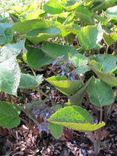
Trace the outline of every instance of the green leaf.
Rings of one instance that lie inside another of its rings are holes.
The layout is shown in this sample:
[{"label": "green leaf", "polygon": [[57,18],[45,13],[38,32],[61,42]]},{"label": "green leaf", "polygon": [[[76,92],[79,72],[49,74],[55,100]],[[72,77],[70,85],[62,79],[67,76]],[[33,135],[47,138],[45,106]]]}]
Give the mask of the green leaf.
[{"label": "green leaf", "polygon": [[36,47],[29,47],[29,45],[26,46],[27,50],[27,61],[30,67],[33,68],[38,69],[53,62],[54,60],[54,59],[43,52],[40,48]]},{"label": "green leaf", "polygon": [[40,42],[45,41],[50,38],[57,37],[55,36],[59,35],[60,31],[58,28],[50,27],[48,28],[35,29],[27,33],[27,34],[26,38],[34,44],[38,44]]},{"label": "green leaf", "polygon": [[92,13],[88,10],[89,9],[83,6],[78,6],[76,9],[76,14],[77,18],[79,18],[81,23],[86,24],[93,24],[94,20],[93,22],[93,18]]},{"label": "green leaf", "polygon": [[99,42],[102,38],[102,30],[96,26],[87,26],[83,27],[79,30],[78,37],[81,47],[85,50],[92,50],[90,49],[98,48],[98,44]]},{"label": "green leaf", "polygon": [[61,126],[50,123],[48,124],[48,128],[53,136],[57,139],[59,139],[61,136],[63,131],[63,127]]},{"label": "green leaf", "polygon": [[103,36],[105,42],[109,47],[111,45],[115,42],[112,38],[110,34],[108,34],[104,33]]},{"label": "green leaf", "polygon": [[44,54],[45,53],[51,57],[55,58],[60,56],[64,56],[66,59],[70,58],[68,57],[76,53],[77,53],[76,49],[73,47],[65,45],[61,45],[52,43],[47,43],[49,42],[45,43],[44,43],[41,48],[42,50],[43,52],[44,50]]},{"label": "green leaf", "polygon": [[7,44],[4,46],[0,48],[0,62],[4,61],[15,56],[15,57],[19,55],[22,50],[23,52],[24,48],[24,41],[22,40],[18,42],[13,44]]},{"label": "green leaf", "polygon": [[0,127],[7,128],[12,128],[16,127],[20,124],[19,111],[16,107],[16,106],[10,103],[2,101],[0,101]]},{"label": "green leaf", "polygon": [[96,69],[95,66],[90,65],[90,67],[100,79],[108,84],[113,87],[116,87],[117,85],[117,78],[113,75],[115,74],[109,73],[104,73]]},{"label": "green leaf", "polygon": [[75,104],[73,105],[77,104],[81,104],[84,96],[85,94],[85,92],[92,78],[92,76],[78,91],[73,95],[69,97],[70,103],[71,104]]},{"label": "green leaf", "polygon": [[63,12],[63,8],[61,4],[60,5],[59,1],[53,0],[51,0],[45,4],[43,8],[47,13],[54,14],[58,14]]},{"label": "green leaf", "polygon": [[68,106],[66,107],[65,107],[61,109],[60,109],[51,116],[51,117],[47,120],[51,123],[62,126],[75,130],[82,131],[94,131],[104,126],[105,124],[104,122],[97,124],[93,124],[93,119],[91,115],[84,109],[78,106]]},{"label": "green leaf", "polygon": [[92,57],[94,60],[102,65],[102,70],[101,71],[105,73],[111,72],[117,67],[116,62],[117,64],[117,56],[115,56],[111,54],[99,54],[97,55],[96,55]]},{"label": "green leaf", "polygon": [[107,16],[111,19],[113,19],[117,20],[117,4],[116,6],[108,8],[106,12]]},{"label": "green leaf", "polygon": [[17,89],[19,85],[20,79],[20,71],[19,66],[15,57],[11,57],[13,58],[10,58],[6,60],[5,60],[2,62],[0,62],[0,91],[1,91],[5,92],[9,94],[16,95],[17,93]]},{"label": "green leaf", "polygon": [[88,59],[89,58],[85,57],[86,56],[79,53],[78,53],[74,55],[73,54],[70,58],[69,56],[69,59],[74,66],[76,67],[75,72],[76,70],[76,73],[80,75],[80,74],[84,74],[86,72],[90,70],[87,64],[88,64]]},{"label": "green leaf", "polygon": [[0,23],[0,45],[3,45],[12,41],[13,39],[13,35],[12,28],[11,30],[12,25],[8,23]]},{"label": "green leaf", "polygon": [[43,79],[42,75],[33,76],[29,74],[23,74],[22,72],[19,86],[19,88],[24,89],[31,89],[35,88],[40,84],[42,83]]},{"label": "green leaf", "polygon": [[111,105],[114,101],[113,92],[111,87],[99,79],[92,78],[92,81],[91,79],[89,86],[88,84],[87,92],[89,96],[90,100],[90,102],[98,107],[102,107],[104,106]]},{"label": "green leaf", "polygon": [[49,83],[56,87],[59,91],[68,96],[72,95],[82,86],[80,81],[79,80],[75,80],[73,81],[69,80],[64,76],[53,76],[51,77],[46,79]]},{"label": "green leaf", "polygon": [[75,9],[79,6],[79,2],[76,0],[67,0],[65,4],[64,9],[68,11],[71,11]]},{"label": "green leaf", "polygon": [[20,33],[25,34],[32,30],[42,28],[46,28],[50,25],[46,23],[47,22],[41,21],[38,19],[34,19],[32,20],[28,20],[20,22],[15,23],[13,26],[13,30]]},{"label": "green leaf", "polygon": [[67,106],[65,107],[60,109],[53,114],[52,115],[48,120],[50,121],[63,122],[70,122],[77,123],[75,122],[81,123],[85,123],[89,122],[89,123],[93,122],[93,118],[92,117],[87,110],[86,110],[79,106],[75,106],[75,105],[73,106]]}]

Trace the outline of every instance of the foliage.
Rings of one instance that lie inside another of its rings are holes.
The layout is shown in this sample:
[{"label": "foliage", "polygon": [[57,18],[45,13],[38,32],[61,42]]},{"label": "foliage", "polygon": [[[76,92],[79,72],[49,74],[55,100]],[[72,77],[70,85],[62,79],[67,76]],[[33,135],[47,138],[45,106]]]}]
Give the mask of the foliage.
[{"label": "foliage", "polygon": [[[23,60],[31,70],[37,71],[41,68],[53,62],[57,58],[63,58],[62,62],[70,62],[73,66],[78,78],[74,80],[71,80],[66,77],[62,77],[59,75],[47,78],[46,81],[47,81],[68,97],[68,103],[72,106],[65,106],[54,113],[48,120],[51,133],[56,137],[60,137],[64,127],[66,127],[74,130],[85,131],[94,131],[104,126],[105,122],[94,123],[92,115],[82,107],[83,98],[88,96],[91,104],[99,108],[103,109],[104,106],[111,106],[114,102],[114,96],[113,87],[117,87],[117,53],[116,49],[109,51],[108,49],[115,45],[117,40],[117,29],[116,25],[117,19],[117,1],[115,0],[96,1],[92,0],[82,0],[78,1],[64,0],[49,0],[48,2],[35,4],[36,3],[30,3],[23,7],[16,6],[8,10],[8,19],[5,14],[1,16],[0,23],[0,91],[16,96],[18,89],[36,89],[43,80],[42,75],[31,75],[27,73],[23,73],[19,62]],[[19,123],[18,110],[11,104],[0,101],[0,126],[8,128],[16,127]],[[91,73],[89,77],[87,79],[87,73]],[[106,48],[101,52],[102,47]]]}]

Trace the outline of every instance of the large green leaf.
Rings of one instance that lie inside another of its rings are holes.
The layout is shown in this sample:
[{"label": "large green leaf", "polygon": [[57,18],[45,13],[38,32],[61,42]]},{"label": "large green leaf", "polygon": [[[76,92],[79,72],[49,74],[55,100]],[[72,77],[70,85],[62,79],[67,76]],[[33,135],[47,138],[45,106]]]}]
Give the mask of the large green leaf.
[{"label": "large green leaf", "polygon": [[88,57],[85,56],[79,53],[76,54],[71,56],[70,55],[69,59],[76,68],[76,70],[75,68],[76,73],[80,75],[81,74],[83,74],[89,70],[88,63]]},{"label": "large green leaf", "polygon": [[100,29],[96,26],[86,26],[84,27],[83,27],[79,30],[78,37],[81,47],[85,50],[92,50],[90,49],[98,48],[98,44],[100,40],[101,42],[102,37],[102,33],[101,29]]},{"label": "large green leaf", "polygon": [[90,65],[90,67],[96,74],[99,78],[108,84],[113,87],[116,87],[117,85],[117,79],[114,74],[108,73],[104,73],[98,70],[98,68],[97,70],[95,66]]},{"label": "large green leaf", "polygon": [[40,84],[42,83],[43,79],[42,75],[33,76],[29,74],[23,74],[22,72],[19,86],[19,88],[24,89],[31,89],[35,88]]},{"label": "large green leaf", "polygon": [[44,7],[43,7],[46,12],[52,14],[58,14],[63,12],[63,8],[61,4],[59,3],[60,2],[55,0],[51,0],[45,4]]},{"label": "large green leaf", "polygon": [[18,42],[13,44],[7,44],[4,46],[0,48],[0,62],[2,62],[6,60],[15,56],[15,57],[19,55],[22,50],[23,52],[24,48],[24,41],[22,40]]},{"label": "large green leaf", "polygon": [[117,4],[116,6],[109,8],[108,8],[106,12],[108,17],[111,19],[113,19],[117,20]]},{"label": "large green leaf", "polygon": [[92,81],[91,79],[90,83],[87,88],[87,92],[89,96],[91,103],[97,106],[98,107],[106,106],[107,105],[111,105],[114,101],[113,92],[111,87],[104,82],[99,79],[92,78]]},{"label": "large green leaf", "polygon": [[73,81],[69,80],[64,76],[53,76],[49,78],[47,78],[47,81],[58,89],[59,91],[68,96],[73,95],[77,90],[78,92],[78,89],[82,86],[80,81],[79,80],[75,80]]},{"label": "large green leaf", "polygon": [[78,6],[76,9],[76,14],[77,18],[79,18],[81,22],[81,23],[86,24],[93,24],[93,17],[92,13],[88,10],[89,9],[83,6]]},{"label": "large green leaf", "polygon": [[37,69],[38,69],[48,64],[52,63],[52,62],[54,59],[46,54],[39,48],[37,47],[38,48],[32,47],[26,46],[28,47],[26,47],[28,52],[27,53],[27,61],[30,67]]},{"label": "large green leaf", "polygon": [[32,20],[28,20],[20,22],[18,22],[13,25],[13,30],[20,33],[24,34],[32,30],[42,28],[47,28],[48,26],[48,24],[46,22],[42,21],[41,21],[38,19],[34,19]]},{"label": "large green leaf", "polygon": [[102,65],[102,72],[106,73],[111,72],[116,68],[117,68],[117,64],[116,66],[117,60],[117,56],[116,56],[109,54],[100,54],[96,55],[92,57],[94,60]]},{"label": "large green leaf", "polygon": [[11,30],[12,25],[8,23],[0,23],[0,45],[3,45],[12,41],[13,39],[13,35],[12,28]]},{"label": "large green leaf", "polygon": [[10,58],[2,62],[0,62],[0,91],[1,91],[5,92],[9,94],[16,95],[17,93],[17,89],[19,85],[20,79],[20,71],[19,66],[15,57],[11,57],[13,58]]},{"label": "large green leaf", "polygon": [[20,124],[19,111],[15,106],[14,104],[13,106],[13,104],[1,101],[0,102],[0,127],[8,128],[12,128],[16,127]]},{"label": "large green leaf", "polygon": [[57,36],[60,32],[60,30],[58,28],[50,27],[48,28],[35,29],[27,33],[27,34],[26,38],[34,44],[38,44],[40,42],[45,41],[49,38],[51,38]]},{"label": "large green leaf", "polygon": [[76,53],[77,53],[76,49],[70,46],[66,45],[61,45],[53,43],[47,43],[49,42],[45,43],[44,43],[41,48],[45,53],[51,57],[58,58],[56,57],[63,56],[68,59],[69,57],[70,56]]},{"label": "large green leaf", "polygon": [[51,117],[47,120],[51,123],[62,126],[75,130],[82,131],[94,131],[104,126],[105,124],[104,122],[97,124],[93,124],[93,119],[91,115],[84,109],[78,106],[68,106],[60,109],[51,116]]}]

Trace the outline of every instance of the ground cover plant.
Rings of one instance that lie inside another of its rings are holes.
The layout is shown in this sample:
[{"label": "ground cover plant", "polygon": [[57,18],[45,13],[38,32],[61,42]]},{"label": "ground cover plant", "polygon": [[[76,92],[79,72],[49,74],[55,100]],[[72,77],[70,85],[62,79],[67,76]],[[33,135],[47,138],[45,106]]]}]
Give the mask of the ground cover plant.
[{"label": "ground cover plant", "polygon": [[[58,93],[65,98],[64,102],[51,103],[48,111],[43,107],[43,111],[45,114],[43,121],[50,133],[58,140],[65,132],[66,128],[81,132],[85,132],[90,139],[94,144],[94,149],[93,154],[98,155],[101,148],[101,137],[100,135],[104,128],[111,113],[113,105],[115,104],[117,92],[117,25],[117,0],[107,0],[103,1],[97,0],[87,0],[89,1],[81,0],[80,1],[74,0],[49,0],[48,2],[32,3],[21,6],[11,6],[6,12],[0,16],[0,89],[1,95],[3,94],[9,97],[4,100],[1,97],[0,106],[0,127],[7,128],[7,129],[14,128],[20,125],[23,120],[21,114],[25,113],[34,123],[38,127],[40,123],[37,118],[38,114],[36,109],[46,105],[50,99],[47,86],[45,91],[41,89],[42,84],[49,85],[50,89],[53,87],[58,90]],[[32,101],[28,104],[17,103],[12,100],[21,98],[21,95],[29,92],[31,90],[40,94],[44,97],[34,101]],[[53,66],[56,64],[63,69],[61,73],[54,72],[49,76],[42,72],[45,67],[46,69],[49,65]]]}]

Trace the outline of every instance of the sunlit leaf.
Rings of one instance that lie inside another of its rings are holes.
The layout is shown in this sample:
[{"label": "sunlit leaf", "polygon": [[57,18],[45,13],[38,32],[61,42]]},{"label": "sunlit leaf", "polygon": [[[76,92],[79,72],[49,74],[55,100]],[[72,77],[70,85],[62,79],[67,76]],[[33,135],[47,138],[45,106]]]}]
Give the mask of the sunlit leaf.
[{"label": "sunlit leaf", "polygon": [[47,120],[51,123],[62,126],[75,130],[82,131],[94,131],[104,126],[105,124],[104,122],[97,124],[93,124],[93,119],[91,115],[84,109],[78,106],[67,106],[65,107],[60,109],[51,116],[51,117]]},{"label": "sunlit leaf", "polygon": [[47,78],[47,81],[54,86],[61,92],[66,95],[72,95],[82,86],[80,81],[79,80],[75,80],[73,81],[69,80],[64,76],[52,76],[54,77]]},{"label": "sunlit leaf", "polygon": [[45,4],[44,7],[43,7],[46,12],[52,14],[58,14],[63,12],[63,8],[61,4],[59,3],[60,2],[55,0],[51,0]]},{"label": "sunlit leaf", "polygon": [[85,26],[87,27],[83,27],[79,30],[78,37],[81,47],[86,50],[90,50],[93,49],[98,48],[99,45],[97,44],[101,41],[102,37],[102,33],[103,34],[101,30],[97,29],[99,28],[95,26]]}]

